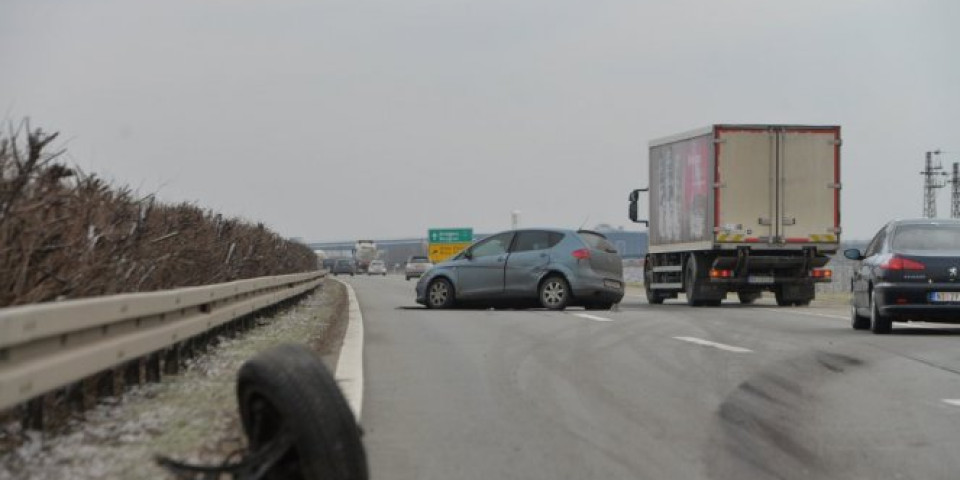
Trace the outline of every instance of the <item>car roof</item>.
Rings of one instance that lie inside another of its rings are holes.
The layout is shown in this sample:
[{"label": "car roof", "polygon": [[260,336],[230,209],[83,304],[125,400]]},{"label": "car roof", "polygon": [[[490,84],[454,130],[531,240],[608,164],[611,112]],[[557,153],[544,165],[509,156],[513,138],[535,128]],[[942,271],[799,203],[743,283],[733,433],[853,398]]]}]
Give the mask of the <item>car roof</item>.
[{"label": "car roof", "polygon": [[512,232],[520,233],[518,232],[540,231],[544,231],[567,234],[573,234],[577,233],[575,230],[563,228],[549,227],[532,227],[526,228],[511,229],[498,232],[495,235]]},{"label": "car roof", "polygon": [[906,225],[960,225],[960,219],[932,218],[911,218],[909,219],[897,219],[890,222],[890,224],[895,226]]}]

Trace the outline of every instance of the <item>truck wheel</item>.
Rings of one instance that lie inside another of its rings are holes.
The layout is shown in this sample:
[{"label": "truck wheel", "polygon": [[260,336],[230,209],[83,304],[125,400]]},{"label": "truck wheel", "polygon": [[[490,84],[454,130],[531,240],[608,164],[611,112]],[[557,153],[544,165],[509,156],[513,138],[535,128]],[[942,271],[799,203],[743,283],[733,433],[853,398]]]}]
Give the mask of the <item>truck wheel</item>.
[{"label": "truck wheel", "polygon": [[747,305],[754,304],[761,296],[761,292],[739,292],[737,293],[740,303]]},{"label": "truck wheel", "polygon": [[427,304],[428,308],[439,309],[443,309],[452,307],[454,303],[454,291],[451,283],[446,278],[438,278],[430,282],[427,288]]},{"label": "truck wheel", "polygon": [[777,288],[775,291],[775,296],[776,302],[778,306],[789,306],[793,304],[792,300],[788,300],[783,293],[781,288]]},{"label": "truck wheel", "polygon": [[279,442],[290,442],[290,450],[271,466],[261,466],[268,469],[263,478],[325,478],[347,480],[366,480],[368,476],[365,452],[360,438],[361,433],[348,404],[332,376],[315,353],[303,344],[284,344],[260,353],[243,364],[238,375],[237,390],[240,418],[252,454],[263,453]]},{"label": "truck wheel", "polygon": [[570,299],[571,294],[569,285],[563,277],[559,275],[549,275],[540,285],[538,295],[542,307],[551,310],[563,310],[567,305]]},{"label": "truck wheel", "polygon": [[875,301],[873,292],[871,292],[870,299],[871,314],[872,332],[875,334],[889,334],[892,330],[892,318],[881,313],[878,306]]},{"label": "truck wheel", "polygon": [[685,270],[684,285],[687,303],[691,306],[703,306],[704,304],[702,300],[695,298],[695,293],[697,285],[698,285],[696,259],[694,255],[689,256]]},{"label": "truck wheel", "polygon": [[871,321],[870,317],[861,316],[857,312],[855,304],[851,300],[851,322],[853,330],[866,330],[871,328]]}]

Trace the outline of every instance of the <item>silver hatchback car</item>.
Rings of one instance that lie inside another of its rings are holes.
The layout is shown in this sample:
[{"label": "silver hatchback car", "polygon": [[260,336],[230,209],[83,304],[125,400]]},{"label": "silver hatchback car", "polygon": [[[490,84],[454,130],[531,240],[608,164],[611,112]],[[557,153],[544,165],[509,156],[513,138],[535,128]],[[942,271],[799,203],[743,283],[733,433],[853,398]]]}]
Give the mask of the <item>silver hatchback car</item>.
[{"label": "silver hatchback car", "polygon": [[450,260],[438,264],[420,279],[416,287],[416,302],[431,308],[448,308],[457,303],[481,302],[485,303],[534,300],[547,309],[560,310],[572,305],[584,306],[589,309],[608,309],[623,298],[624,292],[622,261],[616,249],[601,233],[584,230],[577,231],[558,229],[523,229],[503,232],[486,238],[472,245]]}]

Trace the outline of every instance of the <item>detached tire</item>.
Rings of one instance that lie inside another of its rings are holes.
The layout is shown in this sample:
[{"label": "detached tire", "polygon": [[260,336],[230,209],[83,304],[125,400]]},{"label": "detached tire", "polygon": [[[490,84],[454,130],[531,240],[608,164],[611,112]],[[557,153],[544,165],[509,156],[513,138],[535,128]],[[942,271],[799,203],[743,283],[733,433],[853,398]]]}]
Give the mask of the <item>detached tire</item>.
[{"label": "detached tire", "polygon": [[356,480],[367,480],[368,474],[365,453],[360,437],[360,430],[348,405],[334,379],[314,352],[304,345],[284,344],[261,353],[244,363],[238,375],[237,391],[241,421],[252,452],[256,452],[284,435],[292,439],[293,447],[267,473],[264,478],[286,478]]}]

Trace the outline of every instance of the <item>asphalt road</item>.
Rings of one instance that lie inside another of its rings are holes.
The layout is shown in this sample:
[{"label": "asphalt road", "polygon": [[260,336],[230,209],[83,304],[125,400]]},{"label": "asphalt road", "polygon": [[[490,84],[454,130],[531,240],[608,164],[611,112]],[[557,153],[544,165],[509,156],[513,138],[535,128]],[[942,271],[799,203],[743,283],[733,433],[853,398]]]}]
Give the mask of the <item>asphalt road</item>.
[{"label": "asphalt road", "polygon": [[391,276],[346,278],[356,289],[365,321],[365,390],[362,420],[372,479],[750,479],[755,478],[960,479],[960,326],[896,326],[891,336],[851,331],[843,305],[778,308],[768,298],[751,307],[727,300],[721,308],[692,308],[674,300],[660,306],[647,305],[641,297],[628,296],[617,311],[471,310],[432,311],[421,308],[414,301],[414,282]]}]

